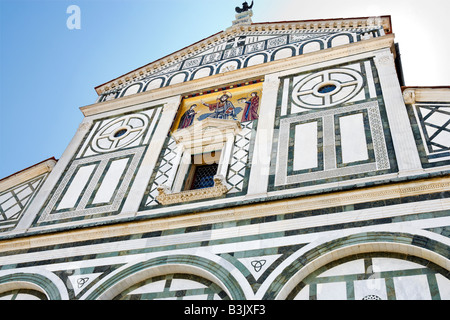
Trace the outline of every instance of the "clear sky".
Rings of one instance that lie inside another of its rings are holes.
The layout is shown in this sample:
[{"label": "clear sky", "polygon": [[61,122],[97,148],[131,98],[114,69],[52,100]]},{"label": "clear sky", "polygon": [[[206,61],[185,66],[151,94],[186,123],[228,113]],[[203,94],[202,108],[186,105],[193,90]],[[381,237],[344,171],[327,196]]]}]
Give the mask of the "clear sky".
[{"label": "clear sky", "polygon": [[[59,159],[70,142],[83,118],[80,107],[94,103],[97,97],[95,87],[130,71],[228,28],[235,18],[234,7],[243,5],[241,0],[0,0],[0,179],[51,157]],[[450,66],[448,55],[450,48],[448,17],[450,10],[450,0],[379,0],[375,1],[357,0],[330,0],[312,1],[290,0],[255,0],[253,22],[363,17],[382,15],[392,15],[393,29],[401,49],[406,85],[416,86],[450,85]],[[81,10],[81,29],[68,30],[66,23],[71,14],[66,12],[69,5],[77,5]]]}]

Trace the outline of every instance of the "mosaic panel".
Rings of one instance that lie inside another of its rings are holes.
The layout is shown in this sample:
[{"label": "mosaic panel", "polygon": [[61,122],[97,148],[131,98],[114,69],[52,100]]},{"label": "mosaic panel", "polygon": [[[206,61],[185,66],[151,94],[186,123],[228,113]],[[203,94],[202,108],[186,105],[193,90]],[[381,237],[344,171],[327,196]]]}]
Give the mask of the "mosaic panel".
[{"label": "mosaic panel", "polygon": [[[257,83],[227,88],[226,90],[187,98],[183,100],[173,124],[172,133],[191,128],[197,123],[201,122],[208,118],[224,120],[239,120],[241,128],[235,135],[231,157],[226,176],[226,181],[229,186],[228,195],[235,195],[240,194],[246,190],[249,173],[251,154],[253,146],[253,141],[259,116],[259,106],[262,95],[262,83]],[[141,209],[153,207],[160,205],[156,199],[159,194],[158,188],[165,185],[169,181],[170,175],[175,165],[179,165],[177,161],[177,144],[173,137],[169,136],[157,163],[144,199]]]},{"label": "mosaic panel", "polygon": [[172,128],[172,132],[190,127],[195,123],[210,118],[214,119],[233,120],[237,120],[243,123],[259,119],[259,108],[262,97],[262,83],[256,83],[235,87],[231,87],[226,90],[188,98],[184,99],[180,107],[179,111]]}]

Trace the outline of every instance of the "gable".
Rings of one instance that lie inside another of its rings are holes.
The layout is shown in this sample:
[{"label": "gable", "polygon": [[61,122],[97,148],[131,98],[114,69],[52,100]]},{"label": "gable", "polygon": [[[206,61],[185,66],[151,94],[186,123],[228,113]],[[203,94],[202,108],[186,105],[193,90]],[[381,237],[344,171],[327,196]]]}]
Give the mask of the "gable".
[{"label": "gable", "polygon": [[56,159],[51,158],[21,171],[13,175],[0,180],[0,233],[8,231],[14,228],[19,223],[30,204],[56,163]]},{"label": "gable", "polygon": [[176,53],[115,80],[109,82],[96,88],[99,95],[97,102],[102,102],[185,82],[273,61],[353,43],[383,36],[390,31],[389,16],[377,19],[371,18],[301,23],[297,22],[254,24],[250,26],[238,27],[216,34],[200,42],[181,50]]}]

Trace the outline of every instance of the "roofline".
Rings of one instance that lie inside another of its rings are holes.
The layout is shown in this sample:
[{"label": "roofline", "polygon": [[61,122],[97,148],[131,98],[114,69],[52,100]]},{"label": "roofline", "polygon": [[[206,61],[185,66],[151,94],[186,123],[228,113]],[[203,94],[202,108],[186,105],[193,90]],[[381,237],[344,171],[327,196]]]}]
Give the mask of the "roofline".
[{"label": "roofline", "polygon": [[2,181],[12,177],[13,176],[17,175],[32,168],[40,165],[48,161],[53,161],[57,162],[58,160],[54,157],[50,157],[52,158],[49,158],[40,162],[30,166],[26,168],[14,173],[10,175],[0,179],[0,182],[2,182]]},{"label": "roofline", "polygon": [[265,24],[270,24],[291,23],[307,23],[316,22],[335,21],[356,20],[367,20],[369,19],[378,17],[383,19],[384,18],[389,19],[389,24],[391,27],[387,34],[393,33],[392,30],[392,19],[391,15],[384,15],[382,16],[361,17],[345,18],[340,18],[320,19],[300,20],[289,21],[285,21],[269,22],[252,23],[252,25]]},{"label": "roofline", "polygon": [[139,67],[120,76],[104,83],[95,87],[95,89],[96,89],[105,85],[109,83],[117,80],[123,77],[128,74],[138,71],[140,69],[144,68],[168,57],[184,50],[190,47],[202,42],[208,39],[218,35],[225,31],[221,31],[201,40],[187,46],[181,49],[167,55],[161,58],[147,64],[143,66]]},{"label": "roofline", "polygon": [[402,91],[404,91],[408,89],[450,89],[450,86],[403,86],[401,87]]},{"label": "roofline", "polygon": [[[225,35],[222,38],[228,33],[232,34],[237,32],[241,30],[246,25],[238,25],[229,28],[223,31],[218,32],[212,35],[194,43],[154,61],[130,71],[104,83],[95,87],[95,89],[98,95],[102,94],[99,89],[105,86],[110,83],[121,80],[121,79],[139,71],[143,73],[142,69],[147,68],[172,56],[175,56],[191,47],[195,47],[195,46],[205,42],[212,38],[216,37],[221,34]],[[253,23],[246,27],[255,27],[259,25],[266,25],[289,24],[296,24],[300,23],[305,24],[316,22],[319,24],[326,22],[348,21],[359,20],[363,21],[375,18],[387,19],[389,27],[386,31],[386,34],[390,34],[393,33],[392,28],[392,20],[391,15],[384,15],[382,16],[363,17],[345,18],[317,19],[305,20],[284,21],[272,22],[261,22]]]},{"label": "roofline", "polygon": [[50,172],[56,164],[58,160],[53,157],[48,159],[47,159],[31,166],[8,176],[4,178],[0,179],[0,192],[7,190],[12,187],[13,187],[47,172]]}]

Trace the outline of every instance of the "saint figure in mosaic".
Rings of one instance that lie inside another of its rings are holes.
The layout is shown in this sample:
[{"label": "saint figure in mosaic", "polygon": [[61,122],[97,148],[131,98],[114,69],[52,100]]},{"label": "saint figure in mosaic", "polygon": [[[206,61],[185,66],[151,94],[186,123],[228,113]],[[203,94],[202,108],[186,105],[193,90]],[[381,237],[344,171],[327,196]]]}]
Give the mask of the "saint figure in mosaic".
[{"label": "saint figure in mosaic", "polygon": [[237,100],[241,103],[245,103],[247,105],[246,106],[243,113],[241,122],[245,122],[250,121],[257,120],[258,118],[259,101],[260,99],[257,93],[258,92],[252,92],[251,95],[250,99],[244,98]]},{"label": "saint figure in mosaic", "polygon": [[194,109],[198,106],[195,104],[191,106],[189,110],[184,113],[180,120],[180,122],[178,128],[179,129],[183,129],[188,127],[191,126],[197,113]]}]

